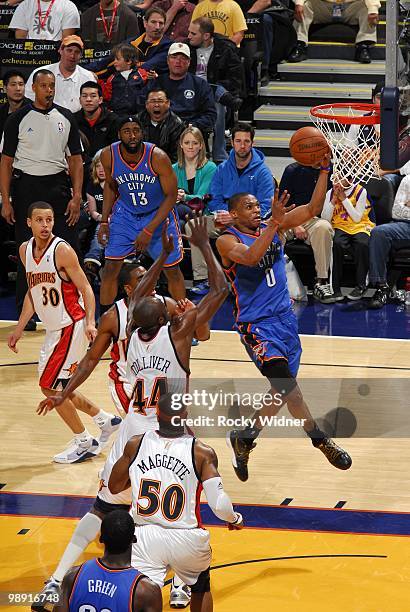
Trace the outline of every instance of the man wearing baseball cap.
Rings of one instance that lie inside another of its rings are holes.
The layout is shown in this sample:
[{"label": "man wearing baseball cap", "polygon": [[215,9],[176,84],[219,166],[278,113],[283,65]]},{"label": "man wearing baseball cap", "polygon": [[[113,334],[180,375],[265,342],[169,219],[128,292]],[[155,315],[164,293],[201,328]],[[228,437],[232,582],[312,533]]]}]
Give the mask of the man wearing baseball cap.
[{"label": "man wearing baseball cap", "polygon": [[[63,39],[59,50],[60,56],[60,62],[40,67],[50,71],[55,75],[56,85],[54,103],[68,109],[74,113],[81,109],[80,100],[80,88],[83,83],[91,81],[97,81],[97,77],[91,72],[83,68],[79,64],[84,47],[83,41],[79,36],[72,34]],[[34,99],[34,93],[32,90],[32,82],[34,73],[40,68],[38,68],[31,73],[26,84],[26,94],[28,98]]]},{"label": "man wearing baseball cap", "polygon": [[171,105],[171,111],[180,117],[187,126],[192,125],[199,128],[206,136],[214,127],[216,120],[216,111],[214,97],[209,84],[203,79],[189,72],[190,58],[190,50],[187,44],[176,42],[170,46],[167,59],[169,74],[163,74],[149,84],[148,90],[160,88],[167,92]]}]

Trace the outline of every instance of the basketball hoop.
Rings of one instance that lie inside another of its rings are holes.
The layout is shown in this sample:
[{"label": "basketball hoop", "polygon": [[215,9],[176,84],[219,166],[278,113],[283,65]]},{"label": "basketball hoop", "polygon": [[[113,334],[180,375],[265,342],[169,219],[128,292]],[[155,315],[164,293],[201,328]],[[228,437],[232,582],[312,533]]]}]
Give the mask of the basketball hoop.
[{"label": "basketball hoop", "polygon": [[322,132],[328,143],[332,152],[333,173],[331,178],[334,183],[341,183],[346,189],[359,183],[366,184],[370,178],[380,178],[379,158],[380,154],[380,106],[372,104],[348,102],[346,103],[335,103],[322,105],[311,108],[310,113],[317,128]]}]

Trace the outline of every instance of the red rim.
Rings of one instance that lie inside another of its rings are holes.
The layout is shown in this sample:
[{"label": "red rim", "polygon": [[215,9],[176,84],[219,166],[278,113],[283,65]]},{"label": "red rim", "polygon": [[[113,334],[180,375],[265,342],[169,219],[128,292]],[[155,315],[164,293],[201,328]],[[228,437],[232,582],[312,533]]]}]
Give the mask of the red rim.
[{"label": "red rim", "polygon": [[[378,105],[367,103],[354,103],[334,103],[316,106],[311,108],[310,112],[313,117],[324,119],[331,120],[350,125],[354,124],[361,125],[372,125],[380,123],[380,108]],[[367,114],[352,117],[341,112],[330,115],[324,111],[331,109],[347,109],[350,108]]]}]

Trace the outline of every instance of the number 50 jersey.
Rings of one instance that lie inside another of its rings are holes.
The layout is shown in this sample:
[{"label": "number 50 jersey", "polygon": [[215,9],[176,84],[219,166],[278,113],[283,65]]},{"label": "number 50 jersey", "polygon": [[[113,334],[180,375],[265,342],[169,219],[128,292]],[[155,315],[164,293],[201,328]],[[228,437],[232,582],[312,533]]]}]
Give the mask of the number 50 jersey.
[{"label": "number 50 jersey", "polygon": [[156,431],[148,431],[143,437],[135,457],[129,468],[129,475],[131,480],[133,517],[137,526],[151,524],[174,529],[193,529],[201,526],[199,510],[199,503],[202,486],[197,475],[194,460],[194,450],[195,438],[188,434],[175,438],[167,438],[162,436]]}]

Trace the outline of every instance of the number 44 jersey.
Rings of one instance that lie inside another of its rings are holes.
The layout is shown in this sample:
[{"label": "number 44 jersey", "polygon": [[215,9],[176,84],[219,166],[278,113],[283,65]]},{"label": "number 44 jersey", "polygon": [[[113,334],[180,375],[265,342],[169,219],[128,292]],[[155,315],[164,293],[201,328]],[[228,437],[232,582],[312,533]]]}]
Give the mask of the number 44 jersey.
[{"label": "number 44 jersey", "polygon": [[193,529],[201,526],[200,522],[199,503],[202,486],[198,478],[194,462],[194,450],[195,438],[188,434],[175,438],[169,438],[161,436],[158,431],[148,431],[143,437],[135,457],[129,468],[132,492],[132,506],[134,519],[137,526],[151,524],[174,529]]},{"label": "number 44 jersey", "polygon": [[73,282],[65,280],[60,276],[56,264],[56,251],[58,246],[65,241],[57,237],[53,236],[48,246],[39,260],[34,257],[35,239],[31,238],[27,243],[25,261],[27,283],[33,303],[35,311],[43,323],[47,331],[54,331],[65,328],[74,322],[82,320],[85,316],[82,298]]}]

